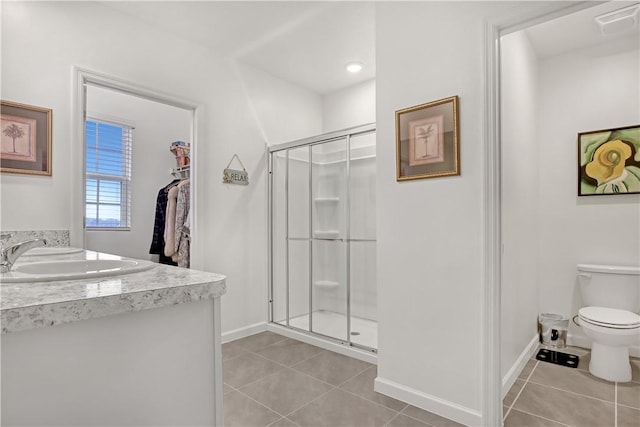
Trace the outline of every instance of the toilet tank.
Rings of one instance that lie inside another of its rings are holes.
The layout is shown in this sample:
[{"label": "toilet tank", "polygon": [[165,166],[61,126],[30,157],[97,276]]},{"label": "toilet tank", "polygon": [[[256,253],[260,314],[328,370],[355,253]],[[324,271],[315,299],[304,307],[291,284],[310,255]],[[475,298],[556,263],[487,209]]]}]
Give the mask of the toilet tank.
[{"label": "toilet tank", "polygon": [[640,267],[636,266],[620,266],[589,264],[579,264],[577,269],[581,292],[583,298],[584,306],[596,306],[614,308],[626,310],[636,313],[640,312]]}]

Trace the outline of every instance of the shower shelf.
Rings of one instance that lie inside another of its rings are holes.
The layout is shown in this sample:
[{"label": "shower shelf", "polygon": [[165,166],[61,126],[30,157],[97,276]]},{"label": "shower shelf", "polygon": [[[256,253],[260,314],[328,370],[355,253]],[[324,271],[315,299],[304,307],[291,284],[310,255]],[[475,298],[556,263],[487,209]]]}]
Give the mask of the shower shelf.
[{"label": "shower shelf", "polygon": [[339,230],[315,230],[313,234],[314,239],[315,238],[323,238],[328,239],[337,238],[341,235]]},{"label": "shower shelf", "polygon": [[335,203],[339,202],[339,197],[318,197],[313,200],[317,203]]},{"label": "shower shelf", "polygon": [[330,288],[335,288],[339,286],[339,283],[334,281],[324,280],[318,280],[313,283],[316,287],[329,289]]}]

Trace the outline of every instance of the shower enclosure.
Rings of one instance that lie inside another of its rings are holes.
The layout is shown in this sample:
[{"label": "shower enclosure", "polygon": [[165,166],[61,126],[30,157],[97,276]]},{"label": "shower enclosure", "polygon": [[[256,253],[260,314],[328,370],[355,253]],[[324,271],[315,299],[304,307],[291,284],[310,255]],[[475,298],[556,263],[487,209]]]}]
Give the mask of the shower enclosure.
[{"label": "shower enclosure", "polygon": [[270,296],[270,321],[274,323],[362,349],[375,352],[377,347],[376,224],[376,146],[375,125],[371,124],[269,148]]}]

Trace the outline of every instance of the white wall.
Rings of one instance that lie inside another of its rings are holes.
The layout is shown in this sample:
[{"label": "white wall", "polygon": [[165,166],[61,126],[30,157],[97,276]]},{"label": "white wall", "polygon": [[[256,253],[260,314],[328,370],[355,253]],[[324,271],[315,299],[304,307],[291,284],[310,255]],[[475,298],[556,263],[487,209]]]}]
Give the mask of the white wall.
[{"label": "white wall", "polygon": [[[485,159],[483,111],[485,106],[483,42],[486,22],[518,16],[552,7],[544,2],[386,2],[377,4],[376,37],[376,86],[378,143],[377,152],[377,191],[379,343],[377,390],[468,425],[483,425],[484,391],[484,299],[484,208],[483,185],[486,173],[483,169]],[[459,95],[461,176],[400,182],[396,182],[395,111],[455,95]]]},{"label": "white wall", "polygon": [[[2,229],[72,229],[70,213],[73,201],[70,153],[82,146],[73,140],[71,110],[72,66],[76,65],[199,104],[196,155],[197,173],[195,187],[199,204],[196,220],[197,235],[193,245],[200,249],[194,267],[227,275],[227,293],[222,300],[223,332],[265,321],[266,282],[265,143],[269,138],[286,139],[320,131],[322,122],[312,123],[307,118],[315,114],[307,109],[317,101],[300,102],[300,95],[288,103],[288,98],[294,91],[274,91],[265,95],[273,96],[273,105],[289,108],[287,129],[314,128],[310,130],[270,137],[263,129],[281,129],[280,125],[258,122],[246,88],[234,63],[218,57],[209,50],[175,37],[97,3],[81,2],[11,2],[2,6],[2,99],[53,108],[53,177],[47,178],[1,174],[2,189]],[[222,172],[235,152],[249,171],[249,187],[222,185]]]},{"label": "white wall", "polygon": [[284,81],[258,69],[238,63],[235,68],[242,83],[244,93],[255,119],[263,134],[265,141],[269,146],[322,134],[323,106],[323,100],[321,96],[307,89]]},{"label": "white wall", "polygon": [[[377,137],[380,142],[377,148],[379,354],[377,388],[384,386],[385,392],[397,396],[410,396],[415,404],[465,423],[481,425],[482,320],[483,246],[482,189],[483,175],[482,114],[483,20],[493,13],[507,9],[509,5],[490,3],[390,3],[377,4]],[[394,111],[454,95],[459,95],[461,176],[397,182]]]},{"label": "white wall", "polygon": [[[599,46],[541,60],[539,66],[539,80],[540,88],[538,108],[539,222],[538,250],[539,254],[539,310],[560,313],[566,316],[576,314],[581,302],[576,273],[576,264],[584,262],[638,265],[640,254],[640,195],[577,197],[577,132],[588,131],[640,124],[640,41],[633,37]],[[580,329],[571,327],[570,334],[580,334]]]},{"label": "white wall", "polygon": [[[536,333],[536,322],[538,311],[538,258],[537,245],[539,233],[538,211],[548,209],[545,205],[538,203],[539,168],[536,161],[539,147],[537,114],[538,110],[538,59],[525,33],[521,31],[501,37],[501,89],[502,201],[502,238],[503,248],[502,265],[501,350],[502,378],[507,380],[507,388],[519,373],[517,361]],[[504,378],[508,373],[513,378]]]},{"label": "white wall", "polygon": [[376,98],[376,85],[375,78],[362,83],[328,94],[323,97],[323,132],[329,132],[366,124],[375,122],[376,118],[375,114]]},{"label": "white wall", "polygon": [[211,179],[215,182],[221,180],[221,171],[236,153],[249,171],[250,187],[226,185],[213,186],[214,192],[206,201],[208,220],[218,231],[210,235],[207,250],[209,271],[220,271],[229,276],[228,291],[223,300],[222,309],[223,333],[236,330],[267,321],[267,251],[266,146],[307,137],[321,132],[321,100],[316,94],[278,79],[261,71],[234,62],[233,69],[241,90],[241,94],[249,108],[244,111],[245,117],[239,116],[232,110],[225,112],[226,120],[235,127],[241,129],[246,123],[257,127],[259,135],[251,140],[238,140],[243,136],[231,127],[225,126],[231,132],[224,136],[211,169],[217,171]]},{"label": "white wall", "polygon": [[102,252],[113,253],[140,259],[150,259],[149,250],[153,233],[156,201],[158,190],[174,179],[169,173],[170,169],[177,166],[174,156],[168,149],[171,142],[178,140],[190,142],[191,126],[191,112],[187,110],[114,91],[93,86],[87,86],[87,113],[89,117],[107,120],[121,121],[126,124],[131,122],[134,126],[132,150],[131,225],[129,231],[85,231],[85,248]]}]

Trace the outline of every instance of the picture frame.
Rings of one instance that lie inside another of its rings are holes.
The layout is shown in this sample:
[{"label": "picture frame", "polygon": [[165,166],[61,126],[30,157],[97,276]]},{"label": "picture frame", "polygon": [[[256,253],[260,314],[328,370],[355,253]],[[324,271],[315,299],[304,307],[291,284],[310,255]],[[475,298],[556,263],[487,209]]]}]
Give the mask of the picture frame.
[{"label": "picture frame", "polygon": [[631,194],[640,194],[640,125],[584,132],[578,133],[578,196],[593,196]]},{"label": "picture frame", "polygon": [[2,100],[0,104],[0,173],[7,173],[52,176],[52,113],[51,109]]},{"label": "picture frame", "polygon": [[458,95],[395,111],[396,133],[397,181],[460,175],[459,132],[459,120]]}]

